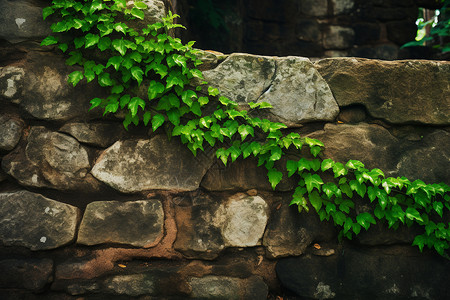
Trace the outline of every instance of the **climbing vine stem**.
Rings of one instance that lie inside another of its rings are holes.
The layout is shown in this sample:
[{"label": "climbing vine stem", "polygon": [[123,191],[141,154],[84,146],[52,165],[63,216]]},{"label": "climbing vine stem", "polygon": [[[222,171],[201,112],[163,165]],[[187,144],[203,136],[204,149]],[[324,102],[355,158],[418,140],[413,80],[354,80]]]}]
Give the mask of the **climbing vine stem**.
[{"label": "climbing vine stem", "polygon": [[[288,127],[284,124],[254,117],[235,102],[221,95],[218,89],[208,85],[197,66],[202,63],[193,47],[194,42],[184,43],[168,34],[171,29],[184,26],[173,23],[176,16],[170,13],[159,22],[140,28],[132,25],[145,18],[146,4],[140,1],[128,2],[124,0],[53,0],[51,6],[43,9],[43,18],[53,18],[54,22],[51,28],[55,34],[44,39],[41,44],[45,46],[54,45],[68,55],[67,64],[83,66],[83,70],[73,71],[68,77],[68,82],[76,86],[82,79],[90,82],[96,79],[99,85],[109,90],[109,97],[91,99],[91,109],[102,108],[104,115],[122,110],[126,113],[123,123],[126,129],[132,123],[137,126],[141,121],[156,131],[163,127],[170,137],[178,136],[194,155],[208,147],[215,147],[217,156],[225,165],[239,158],[256,157],[258,165],[267,168],[268,179],[273,189],[281,182],[284,171],[289,177],[296,176],[299,180],[290,205],[297,205],[299,212],[313,208],[322,220],[329,220],[341,228],[339,236],[350,239],[378,222],[386,223],[391,228],[397,229],[402,223],[408,226],[416,224],[423,228],[423,233],[415,237],[413,244],[422,249],[426,246],[434,249],[441,255],[447,258],[450,241],[450,224],[443,221],[444,215],[450,213],[450,187],[445,184],[426,184],[420,180],[411,181],[404,177],[386,177],[380,169],[367,170],[362,162],[350,159],[346,164],[322,158],[323,143],[318,140],[292,133],[287,134],[282,130]],[[251,110],[270,109],[270,103],[248,103]],[[297,151],[299,159],[281,161],[288,151]],[[370,201],[371,205],[355,206],[355,197]]]}]

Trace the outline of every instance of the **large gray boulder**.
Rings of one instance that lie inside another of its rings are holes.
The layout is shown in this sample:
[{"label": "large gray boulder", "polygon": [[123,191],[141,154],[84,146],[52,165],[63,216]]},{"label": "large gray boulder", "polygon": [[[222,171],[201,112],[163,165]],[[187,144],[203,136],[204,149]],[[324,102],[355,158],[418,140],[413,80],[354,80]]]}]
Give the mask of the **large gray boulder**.
[{"label": "large gray boulder", "polygon": [[73,206],[49,199],[39,194],[32,193],[27,191],[20,191],[12,193],[0,193],[0,240],[4,245],[13,246],[23,246],[35,250],[45,250],[57,248],[70,243],[75,239],[76,229],[80,213],[79,209]]},{"label": "large gray boulder", "polygon": [[208,153],[200,152],[196,157],[179,141],[175,138],[169,141],[166,136],[159,135],[152,138],[148,139],[118,141],[102,153],[95,164],[92,170],[92,174],[99,180],[105,183],[113,188],[125,193],[132,193],[154,189],[169,189],[189,191],[197,189],[204,175],[212,163],[213,157],[213,153]]},{"label": "large gray boulder", "polygon": [[87,148],[81,146],[79,142],[70,136],[60,133],[52,132],[41,126],[31,128],[28,134],[26,146],[20,147],[3,158],[2,163],[3,170],[16,179],[20,184],[33,187],[46,187],[61,190],[73,190],[94,191],[99,190],[101,185],[89,172],[91,167]]},{"label": "large gray boulder", "polygon": [[105,243],[127,244],[139,247],[150,247],[156,245],[163,238],[164,213],[161,202],[157,200],[141,200],[139,201],[122,202],[114,201],[98,201],[88,204],[81,223],[78,235],[77,243],[88,245],[95,245]]},{"label": "large gray boulder", "polygon": [[273,121],[282,122],[289,126],[298,126],[302,123],[313,121],[329,121],[334,120],[338,113],[339,109],[327,84],[307,58],[295,57],[268,57],[237,53],[231,55],[214,69],[204,72],[205,79],[213,86],[219,88],[221,95],[225,96],[241,105],[251,102],[268,102],[274,107],[266,111],[261,111],[259,115],[268,118]]},{"label": "large gray boulder", "polygon": [[371,116],[382,119],[394,124],[417,122],[433,125],[450,125],[450,86],[448,82],[450,71],[450,63],[442,61],[390,61],[372,60],[357,58],[331,58],[321,60],[315,63],[316,68],[328,84],[339,106],[346,106],[354,104],[364,105]]}]

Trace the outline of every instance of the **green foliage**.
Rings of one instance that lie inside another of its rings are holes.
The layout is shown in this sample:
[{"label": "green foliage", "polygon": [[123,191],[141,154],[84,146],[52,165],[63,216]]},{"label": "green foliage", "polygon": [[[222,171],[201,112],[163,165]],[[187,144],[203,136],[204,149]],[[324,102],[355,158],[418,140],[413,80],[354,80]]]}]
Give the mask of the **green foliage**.
[{"label": "green foliage", "polygon": [[[208,147],[216,147],[216,155],[224,164],[253,155],[258,161],[258,165],[267,168],[268,179],[273,189],[281,182],[285,170],[289,177],[296,176],[299,180],[290,205],[297,205],[299,211],[309,211],[312,206],[321,219],[332,221],[341,228],[340,237],[351,238],[363,229],[367,230],[379,221],[395,229],[401,224],[411,226],[414,222],[424,228],[424,233],[416,237],[413,244],[421,250],[426,246],[434,249],[447,258],[446,250],[450,247],[450,225],[439,221],[450,209],[450,187],[442,183],[428,185],[419,180],[412,182],[405,177],[387,178],[380,169],[367,170],[360,161],[351,160],[344,164],[330,159],[321,159],[321,152],[324,146],[320,141],[294,133],[285,134],[286,125],[251,116],[249,111],[238,109],[237,103],[220,95],[220,91],[204,82],[198,86],[191,85],[202,78],[202,73],[196,68],[201,62],[197,58],[192,41],[185,46],[179,39],[168,36],[168,30],[182,26],[172,23],[176,16],[170,13],[162,22],[148,25],[140,31],[128,26],[127,21],[144,18],[143,9],[147,8],[143,2],[135,1],[133,7],[126,7],[126,0],[88,0],[84,2],[53,0],[53,5],[43,10],[44,19],[56,13],[56,22],[51,26],[54,32],[69,33],[63,37],[46,37],[41,45],[55,45],[68,54],[67,65],[81,65],[85,71],[74,71],[67,80],[75,86],[82,80],[89,82],[96,79],[99,85],[110,91],[110,95],[104,99],[96,98],[91,100],[91,109],[102,108],[105,114],[116,113],[119,109],[125,111],[124,127],[142,122],[154,131],[164,128],[169,136],[178,136],[194,155]],[[287,150],[300,152],[306,146],[310,154],[295,160],[287,160],[284,166],[280,162]],[[357,196],[371,201],[373,209],[357,213],[353,199]],[[269,103],[249,103],[250,110],[271,108]],[[98,49],[97,54],[85,55],[90,50]],[[205,106],[210,113],[205,113]]]},{"label": "green foliage", "polygon": [[[423,8],[419,8],[420,15],[416,22],[418,28],[417,33],[415,40],[407,43],[401,47],[421,46],[425,46],[429,43],[433,43],[433,47],[444,53],[450,51],[450,43],[448,40],[450,36],[450,0],[440,0],[444,4],[440,9],[436,11],[436,15],[432,19],[425,21],[422,16],[423,16]],[[427,29],[429,29],[429,34],[427,34]],[[440,40],[444,41],[442,44]]]}]

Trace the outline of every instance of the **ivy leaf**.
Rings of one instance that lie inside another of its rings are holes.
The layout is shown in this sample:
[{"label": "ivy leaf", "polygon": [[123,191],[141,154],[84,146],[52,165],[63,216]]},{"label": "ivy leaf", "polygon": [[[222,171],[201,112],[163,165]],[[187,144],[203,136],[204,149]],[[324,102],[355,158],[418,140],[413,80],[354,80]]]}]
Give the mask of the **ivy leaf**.
[{"label": "ivy leaf", "polygon": [[59,48],[62,52],[66,52],[68,48],[68,44],[64,43],[63,44],[59,44],[58,46]]},{"label": "ivy leaf", "polygon": [[165,88],[163,84],[159,82],[152,80],[149,85],[148,90],[148,96],[149,100],[151,100],[157,97],[157,96],[165,91]]},{"label": "ivy leaf", "polygon": [[153,116],[152,121],[152,129],[154,132],[163,124],[165,120],[163,115],[161,114],[157,114]]},{"label": "ivy leaf", "polygon": [[306,173],[304,178],[306,186],[307,189],[309,193],[315,188],[320,191],[320,186],[324,183],[318,174],[315,174],[311,175],[310,173]]},{"label": "ivy leaf", "polygon": [[134,8],[131,9],[131,15],[132,15],[137,18],[143,20],[145,15],[143,11],[139,9],[134,7]]},{"label": "ivy leaf", "polygon": [[133,97],[128,104],[128,108],[131,112],[131,116],[133,117],[136,116],[138,109],[139,105],[144,111],[145,107],[145,101],[142,99],[138,97]]},{"label": "ivy leaf", "polygon": [[193,102],[193,103],[190,109],[191,112],[198,116],[201,116],[202,115],[201,106],[200,108],[200,103],[198,102]]},{"label": "ivy leaf", "polygon": [[114,94],[119,94],[123,92],[124,90],[124,89],[123,85],[119,85],[121,84],[117,85],[114,85],[112,89],[111,88],[111,93]]},{"label": "ivy leaf", "polygon": [[365,212],[356,216],[356,219],[358,223],[359,224],[364,228],[367,230],[369,229],[371,223],[372,224],[376,224],[376,221],[370,213],[366,212]]},{"label": "ivy leaf", "polygon": [[108,73],[101,73],[98,77],[98,81],[100,86],[111,86],[115,83],[114,82],[110,77],[110,74]]},{"label": "ivy leaf", "polygon": [[120,106],[122,109],[126,106],[127,106],[131,99],[131,96],[128,94],[126,94],[121,97],[119,101],[120,101]]},{"label": "ivy leaf", "polygon": [[107,48],[108,50],[111,45],[111,39],[108,37],[103,37],[99,39],[98,44],[98,48],[102,51],[106,50]]},{"label": "ivy leaf", "polygon": [[319,146],[314,146],[310,148],[310,150],[311,154],[315,157],[317,157],[317,156],[320,152],[321,151],[321,147]]},{"label": "ivy leaf", "polygon": [[95,35],[91,33],[88,33],[85,37],[85,48],[88,48],[98,43],[100,38],[98,35]]},{"label": "ivy leaf", "polygon": [[332,168],[334,173],[334,177],[336,178],[340,176],[343,176],[347,174],[347,170],[343,164],[338,162],[335,162]]},{"label": "ivy leaf", "polygon": [[146,111],[143,116],[143,121],[145,126],[147,126],[149,122],[151,119],[151,115],[150,111]]},{"label": "ivy leaf", "polygon": [[54,9],[53,8],[49,6],[49,7],[42,8],[44,9],[42,11],[43,19],[44,20],[50,15],[54,13]]},{"label": "ivy leaf", "polygon": [[102,99],[98,98],[95,98],[90,101],[91,105],[90,109],[89,110],[89,111],[96,107],[97,107],[102,103]]},{"label": "ivy leaf", "polygon": [[337,211],[336,213],[332,215],[334,220],[336,224],[340,226],[344,225],[344,223],[347,219],[346,215],[340,211]]},{"label": "ivy leaf", "polygon": [[171,123],[176,126],[178,126],[180,123],[180,111],[176,108],[171,108],[167,113],[168,118]]},{"label": "ivy leaf", "polygon": [[66,60],[66,64],[71,66],[72,65],[76,64],[82,61],[82,56],[81,52],[77,51],[73,51],[68,54],[72,56]]},{"label": "ivy leaf", "polygon": [[122,56],[124,56],[127,50],[127,46],[126,48],[125,43],[123,39],[123,38],[121,39],[115,39],[112,41],[112,45],[114,49],[118,51]]},{"label": "ivy leaf", "polygon": [[361,227],[362,226],[358,223],[353,223],[352,225],[352,229],[353,231],[356,235],[360,233]]},{"label": "ivy leaf", "polygon": [[47,37],[42,41],[40,45],[42,46],[53,45],[51,44],[56,44],[58,43],[58,39],[57,38],[52,36],[49,36]]},{"label": "ivy leaf", "polygon": [[214,97],[218,95],[220,93],[218,89],[210,86],[208,88],[208,93],[209,95]]},{"label": "ivy leaf", "polygon": [[360,183],[356,180],[351,180],[349,184],[351,189],[357,192],[360,197],[364,197],[364,196],[366,192],[366,185],[364,183]]},{"label": "ivy leaf", "polygon": [[423,220],[420,215],[420,214],[416,209],[412,207],[408,207],[405,212],[405,215],[408,219],[413,220],[415,219],[419,221],[423,222]]},{"label": "ivy leaf", "polygon": [[324,160],[323,160],[321,165],[321,169],[323,172],[333,167],[334,163],[335,162],[331,159],[326,159]]},{"label": "ivy leaf", "polygon": [[139,9],[146,9],[147,7],[148,6],[144,3],[140,1],[135,1],[134,3],[135,7],[137,7]]},{"label": "ivy leaf", "polygon": [[197,94],[194,91],[190,90],[184,90],[181,96],[182,101],[190,107],[192,105],[193,101],[192,99],[193,99],[197,98]]},{"label": "ivy leaf", "polygon": [[80,71],[74,71],[68,75],[68,82],[73,84],[73,86],[76,86],[79,81],[81,81],[84,77],[83,73]]},{"label": "ivy leaf", "polygon": [[121,64],[123,60],[123,57],[121,56],[114,56],[109,59],[107,64],[106,67],[108,67],[112,65],[115,69],[117,71],[118,71]]},{"label": "ivy leaf", "polygon": [[317,191],[313,191],[312,193],[309,193],[309,197],[308,197],[311,204],[315,209],[318,213],[320,209],[321,208],[323,203],[322,199]]},{"label": "ivy leaf", "polygon": [[352,227],[353,223],[353,220],[349,217],[347,217],[344,224],[344,233],[349,231]]},{"label": "ivy leaf", "polygon": [[442,219],[443,213],[443,206],[444,206],[442,202],[436,201],[434,202],[433,203],[433,208],[438,214]]},{"label": "ivy leaf", "polygon": [[114,30],[118,31],[116,32],[121,32],[125,35],[126,35],[126,31],[128,28],[129,27],[125,24],[123,23],[115,23],[113,26]]},{"label": "ivy leaf", "polygon": [[274,169],[270,169],[268,172],[268,174],[269,182],[270,182],[273,189],[275,189],[276,185],[281,181],[282,177],[282,172],[278,171]]},{"label": "ivy leaf", "polygon": [[143,70],[139,67],[135,66],[136,67],[131,68],[131,74],[134,79],[138,82],[138,85],[140,85],[143,79],[143,74],[144,74]]},{"label": "ivy leaf", "polygon": [[346,163],[346,167],[348,167],[350,169],[360,170],[360,169],[364,168],[364,164],[361,162],[357,160],[350,160]]}]

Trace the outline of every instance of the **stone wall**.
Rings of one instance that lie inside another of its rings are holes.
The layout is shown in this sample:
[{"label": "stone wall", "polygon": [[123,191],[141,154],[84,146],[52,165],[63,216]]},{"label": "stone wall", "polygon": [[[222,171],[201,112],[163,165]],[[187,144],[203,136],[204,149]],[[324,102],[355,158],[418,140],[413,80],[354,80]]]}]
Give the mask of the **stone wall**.
[{"label": "stone wall", "polygon": [[[418,16],[418,7],[437,9],[440,4],[433,0],[403,0],[399,1],[383,0],[229,0],[194,1],[178,0],[173,2],[174,8],[182,17],[181,23],[188,25],[189,31],[180,31],[180,35],[187,40],[196,40],[201,48],[221,51],[225,53],[242,52],[263,55],[275,55],[282,56],[291,55],[311,57],[331,57],[354,56],[358,57],[387,59],[431,57],[431,53],[421,49],[400,49],[399,47],[415,38],[417,29],[415,22]],[[212,28],[211,21],[198,15],[203,2],[204,12],[209,2],[213,3],[224,23],[216,29]]]},{"label": "stone wall", "polygon": [[[447,299],[450,292],[448,281],[450,262],[432,252],[409,246],[420,229],[401,227],[395,232],[383,225],[374,226],[351,241],[337,242],[337,230],[331,223],[321,222],[314,213],[299,213],[289,203],[296,180],[287,177],[273,192],[263,171],[252,159],[240,160],[227,167],[215,158],[213,148],[195,158],[176,138],[168,141],[163,130],[151,135],[145,127],[122,128],[120,115],[102,118],[100,111],[88,111],[90,99],[105,92],[100,88],[82,81],[75,89],[66,83],[67,75],[77,68],[64,65],[64,56],[51,47],[39,48],[39,41],[48,31],[48,24],[39,18],[40,10],[48,1],[0,1],[0,13],[9,18],[0,29],[0,160],[0,298],[5,299],[158,299],[275,299],[278,295],[288,299]],[[244,54],[220,55],[203,52],[205,78],[243,106],[248,101],[268,101],[274,106],[264,117],[285,122],[291,131],[322,140],[326,146],[324,156],[340,161],[359,158],[368,168],[379,167],[388,175],[422,179],[427,182],[450,182],[449,156],[450,88],[448,83],[450,63],[435,61],[403,61],[391,62],[352,58],[331,58],[313,62],[301,57],[269,57]],[[358,207],[363,208],[363,200],[357,199]]]}]

